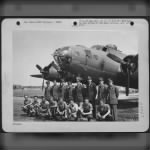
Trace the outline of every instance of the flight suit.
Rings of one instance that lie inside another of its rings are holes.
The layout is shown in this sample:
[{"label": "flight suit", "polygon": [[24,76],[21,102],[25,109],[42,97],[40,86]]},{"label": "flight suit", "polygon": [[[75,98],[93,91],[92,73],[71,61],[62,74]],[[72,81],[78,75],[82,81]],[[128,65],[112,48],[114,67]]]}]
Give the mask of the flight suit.
[{"label": "flight suit", "polygon": [[34,116],[38,114],[39,106],[40,106],[38,101],[35,101],[35,99],[31,105],[30,112],[31,117],[32,116]]},{"label": "flight suit", "polygon": [[66,100],[66,87],[67,89],[66,85],[60,85],[59,90],[59,97],[62,97],[65,102]]},{"label": "flight suit", "polygon": [[93,117],[92,113],[90,114],[83,115],[82,112],[83,110],[84,113],[88,113],[93,110],[93,107],[91,103],[85,104],[87,103],[83,103],[81,106],[81,108],[79,112],[79,118],[84,118],[84,117],[88,119],[89,122]]},{"label": "flight suit", "polygon": [[[100,117],[103,116],[110,110],[110,106],[107,104],[102,105],[104,106],[99,105],[97,109],[97,115],[96,119],[100,121],[112,121],[112,117],[111,114],[109,114],[104,118]],[[100,116],[98,116],[98,113],[100,113]]]},{"label": "flight suit", "polygon": [[29,100],[24,100],[24,106],[22,108],[23,111],[28,114],[30,111],[31,104],[32,104],[30,100],[28,99]]},{"label": "flight suit", "polygon": [[78,106],[76,103],[72,103],[74,104],[69,104],[68,107],[68,119],[73,121],[77,120]]},{"label": "flight suit", "polygon": [[66,120],[67,118],[67,105],[65,101],[60,101],[62,102],[58,101],[56,113],[56,120]]},{"label": "flight suit", "polygon": [[117,121],[118,117],[117,110],[118,101],[119,91],[117,87],[113,85],[112,86],[108,86],[107,91],[107,103],[110,105],[111,109],[111,114],[113,118],[114,121]]},{"label": "flight suit", "polygon": [[45,90],[44,96],[47,101],[50,101],[51,93],[51,87],[49,86],[50,87],[46,87]]},{"label": "flight suit", "polygon": [[82,84],[80,84],[76,86],[75,89],[75,101],[78,105],[79,107],[82,102],[83,104],[84,96],[84,88]]},{"label": "flight suit", "polygon": [[106,85],[98,85],[98,91],[97,89],[98,94],[97,92],[98,96],[97,99],[98,97],[98,104],[99,106],[99,102],[102,101],[105,103],[106,103],[107,92],[106,94],[107,90],[107,89]]},{"label": "flight suit", "polygon": [[47,101],[43,101],[45,102],[41,101],[38,114],[40,115],[38,116],[41,116],[45,117],[51,115],[49,111],[49,102]]},{"label": "flight suit", "polygon": [[90,85],[88,83],[87,88],[87,96],[89,100],[90,104],[91,103],[93,107],[93,117],[96,117],[96,106],[95,99],[97,91],[96,89],[96,85],[93,81]]},{"label": "flight suit", "polygon": [[52,118],[55,118],[57,107],[57,101],[51,99],[49,104],[50,108],[50,113],[51,111]]},{"label": "flight suit", "polygon": [[58,101],[59,95],[59,86],[57,85],[53,85],[51,89],[51,94],[53,97],[54,101]]},{"label": "flight suit", "polygon": [[69,104],[71,100],[74,100],[75,96],[75,90],[73,86],[71,85],[72,86],[68,86],[66,90],[66,102]]}]

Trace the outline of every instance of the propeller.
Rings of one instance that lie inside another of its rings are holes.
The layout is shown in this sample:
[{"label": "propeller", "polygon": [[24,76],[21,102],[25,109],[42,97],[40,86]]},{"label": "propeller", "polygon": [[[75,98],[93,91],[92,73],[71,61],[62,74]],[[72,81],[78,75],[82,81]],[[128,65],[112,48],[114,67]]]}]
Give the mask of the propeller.
[{"label": "propeller", "polygon": [[42,88],[42,92],[44,88],[44,79],[43,77]]},{"label": "propeller", "polygon": [[120,63],[122,67],[123,71],[126,75],[127,82],[126,87],[126,94],[128,97],[129,93],[130,81],[130,78],[131,74],[135,72],[137,68],[138,59],[138,55],[132,56],[134,55],[130,55],[124,58],[123,60],[121,59],[117,56],[113,54],[110,53],[106,55],[108,56],[108,57],[116,62]]},{"label": "propeller", "polygon": [[49,65],[43,68],[39,65],[37,63],[36,68],[40,71],[41,75],[42,79],[43,77],[42,88],[42,92],[44,88],[44,76],[49,73],[49,69],[52,67],[53,67],[58,71],[60,71],[58,67],[54,62],[53,60]]},{"label": "propeller", "polygon": [[53,67],[57,70],[59,70],[59,68],[54,62],[53,60],[48,66],[44,67],[44,71],[46,72],[52,67]]},{"label": "propeller", "polygon": [[30,75],[31,77],[42,78],[43,78],[42,75],[43,74],[33,74],[35,75]]},{"label": "propeller", "polygon": [[39,71],[40,70],[41,73],[43,69],[42,68],[42,67],[37,64],[36,67]]}]

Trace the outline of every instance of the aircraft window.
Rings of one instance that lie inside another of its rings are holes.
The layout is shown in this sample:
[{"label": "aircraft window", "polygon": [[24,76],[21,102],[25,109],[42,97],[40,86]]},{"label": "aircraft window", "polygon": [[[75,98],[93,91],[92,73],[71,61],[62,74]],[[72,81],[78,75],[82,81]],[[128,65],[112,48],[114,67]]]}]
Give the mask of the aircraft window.
[{"label": "aircraft window", "polygon": [[107,48],[105,47],[102,49],[105,53],[107,50]]},{"label": "aircraft window", "polygon": [[90,48],[93,48],[97,50],[102,50],[104,46],[102,45],[94,45]]},{"label": "aircraft window", "polygon": [[80,56],[80,53],[77,51],[74,53],[78,56]]},{"label": "aircraft window", "polygon": [[69,48],[67,45],[66,47],[64,47],[60,50],[68,50]]},{"label": "aircraft window", "polygon": [[93,57],[97,60],[98,60],[98,56],[97,55],[93,55]]},{"label": "aircraft window", "polygon": [[85,50],[86,55],[88,58],[92,58],[92,55],[90,50]]}]

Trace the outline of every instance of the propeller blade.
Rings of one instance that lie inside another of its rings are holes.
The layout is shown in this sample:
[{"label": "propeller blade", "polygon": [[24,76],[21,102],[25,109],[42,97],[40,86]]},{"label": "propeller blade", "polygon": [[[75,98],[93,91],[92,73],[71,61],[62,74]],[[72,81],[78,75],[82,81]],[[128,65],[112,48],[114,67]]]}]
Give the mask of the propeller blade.
[{"label": "propeller blade", "polygon": [[127,79],[126,92],[126,96],[130,95],[129,94],[130,81],[130,71],[127,67]]},{"label": "propeller blade", "polygon": [[36,67],[41,73],[43,69],[42,68],[42,67],[37,64]]},{"label": "propeller blade", "polygon": [[29,75],[32,77],[39,78],[43,78],[42,74],[37,74],[33,75]]},{"label": "propeller blade", "polygon": [[44,88],[44,79],[43,77],[42,88],[42,92]]},{"label": "propeller blade", "polygon": [[60,70],[59,66],[54,63],[54,60],[52,65],[57,71],[61,71]]},{"label": "propeller blade", "polygon": [[108,57],[116,62],[120,63],[121,64],[126,64],[126,62],[125,62],[121,59],[115,55],[110,53],[108,53],[107,56]]},{"label": "propeller blade", "polygon": [[53,65],[54,61],[52,61],[47,67],[49,68]]}]

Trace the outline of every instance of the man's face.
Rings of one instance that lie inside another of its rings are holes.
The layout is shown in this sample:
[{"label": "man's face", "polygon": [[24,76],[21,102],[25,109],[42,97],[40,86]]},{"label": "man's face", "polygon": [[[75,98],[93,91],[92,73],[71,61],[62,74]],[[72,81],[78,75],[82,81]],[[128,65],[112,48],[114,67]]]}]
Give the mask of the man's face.
[{"label": "man's face", "polygon": [[61,99],[58,101],[63,102],[63,98],[59,98]]},{"label": "man's face", "polygon": [[89,78],[88,83],[91,83],[93,81],[90,79]]},{"label": "man's face", "polygon": [[57,83],[55,79],[53,83],[55,86]]},{"label": "man's face", "polygon": [[63,81],[61,83],[63,86],[65,82]]},{"label": "man's face", "polygon": [[110,81],[107,83],[111,86],[113,83],[114,82]]},{"label": "man's face", "polygon": [[80,80],[79,79],[75,80],[78,82],[76,83],[80,83]]},{"label": "man's face", "polygon": [[100,106],[103,106],[104,105],[103,101],[100,101]]},{"label": "man's face", "polygon": [[24,100],[28,100],[28,96],[23,97],[26,99]]},{"label": "man's face", "polygon": [[99,81],[100,85],[103,85],[104,82],[101,80]]},{"label": "man's face", "polygon": [[39,99],[36,97],[34,97],[34,101],[37,101]]},{"label": "man's face", "polygon": [[69,85],[73,84],[69,81],[68,84]]},{"label": "man's face", "polygon": [[47,100],[44,98],[41,100],[44,102]]},{"label": "man's face", "polygon": [[89,102],[89,100],[87,99],[85,99],[85,103],[88,104]]},{"label": "man's face", "polygon": [[73,105],[74,103],[73,99],[72,101],[71,99],[70,104]]}]

